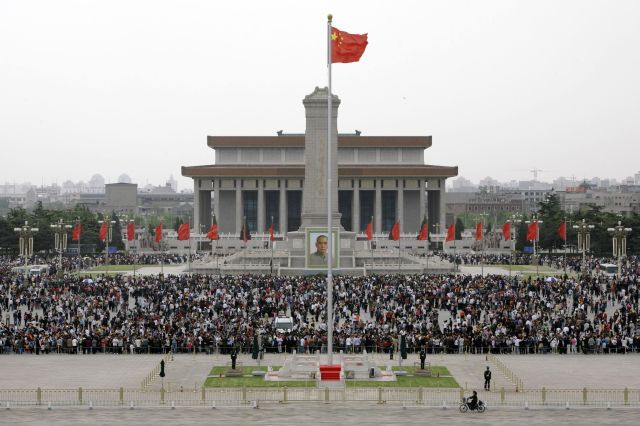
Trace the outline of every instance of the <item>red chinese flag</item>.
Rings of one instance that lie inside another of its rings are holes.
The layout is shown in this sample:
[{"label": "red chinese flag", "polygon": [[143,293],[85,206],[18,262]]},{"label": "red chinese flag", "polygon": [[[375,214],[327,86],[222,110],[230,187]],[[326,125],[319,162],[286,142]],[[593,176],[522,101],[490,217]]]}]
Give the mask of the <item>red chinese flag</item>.
[{"label": "red chinese flag", "polygon": [[370,241],[372,240],[373,232],[373,217],[371,221],[366,225],[365,232],[366,237],[368,241]]},{"label": "red chinese flag", "polygon": [[99,239],[102,241],[106,241],[107,235],[107,225],[106,223],[102,223],[99,230]]},{"label": "red chinese flag", "polygon": [[241,237],[242,241],[246,243],[249,240],[251,240],[251,236],[250,231],[249,232],[246,222],[246,220],[243,224],[241,232]]},{"label": "red chinese flag", "polygon": [[76,224],[73,229],[72,232],[72,241],[79,241],[82,228],[81,224]]},{"label": "red chinese flag", "polygon": [[190,228],[188,223],[186,224],[182,224],[179,226],[178,233],[178,240],[189,240],[190,238]]},{"label": "red chinese flag", "polygon": [[538,229],[537,222],[533,222],[528,225],[527,236],[527,240],[530,241],[536,241],[537,239],[537,235]]},{"label": "red chinese flag", "polygon": [[420,232],[418,235],[417,240],[424,241],[428,239],[428,226],[426,216],[422,220]]},{"label": "red chinese flag", "polygon": [[390,232],[389,235],[389,239],[392,240],[396,241],[400,239],[400,226],[399,222],[396,222],[392,227]]},{"label": "red chinese flag", "polygon": [[218,227],[217,223],[213,223],[210,227],[208,233],[207,232],[207,237],[211,240],[218,240],[219,238]]},{"label": "red chinese flag", "polygon": [[510,222],[505,222],[502,228],[503,237],[505,241],[509,241],[511,239]]},{"label": "red chinese flag", "polygon": [[219,239],[218,226],[217,221],[215,215],[214,215],[212,219],[212,223],[207,234],[207,237],[211,240],[217,240]]},{"label": "red chinese flag", "polygon": [[358,61],[364,52],[368,43],[367,38],[367,34],[351,34],[332,27],[331,30],[331,63],[349,63]]},{"label": "red chinese flag", "polygon": [[454,241],[455,239],[455,224],[452,224],[448,227],[447,234],[445,241]]},{"label": "red chinese flag", "polygon": [[476,228],[475,239],[478,241],[482,240],[482,223],[480,222],[476,224]]},{"label": "red chinese flag", "polygon": [[274,241],[275,239],[274,229],[273,222],[268,229],[270,237],[270,241]]},{"label": "red chinese flag", "polygon": [[155,229],[155,242],[158,243],[162,240],[162,224],[158,224]]},{"label": "red chinese flag", "polygon": [[127,226],[127,240],[130,241],[134,240],[135,236],[135,227],[133,223],[128,223]]},{"label": "red chinese flag", "polygon": [[564,241],[566,241],[566,225],[563,221],[563,223],[561,223],[557,231],[558,234],[560,238]]}]

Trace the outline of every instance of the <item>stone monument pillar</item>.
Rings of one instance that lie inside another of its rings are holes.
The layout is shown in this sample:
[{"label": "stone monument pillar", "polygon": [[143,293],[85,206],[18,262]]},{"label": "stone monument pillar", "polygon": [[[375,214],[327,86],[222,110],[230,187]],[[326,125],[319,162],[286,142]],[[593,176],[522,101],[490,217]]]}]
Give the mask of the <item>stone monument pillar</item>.
[{"label": "stone monument pillar", "polygon": [[323,273],[326,269],[309,266],[307,260],[311,244],[307,239],[307,231],[314,232],[313,228],[327,228],[327,193],[331,191],[332,203],[332,227],[339,230],[339,238],[333,242],[339,253],[335,274],[346,273],[354,275],[362,274],[364,269],[355,267],[354,257],[355,233],[346,231],[340,225],[340,214],[338,210],[338,177],[337,118],[340,99],[332,94],[331,163],[332,182],[330,188],[327,188],[328,104],[328,88],[316,88],[312,93],[304,98],[306,122],[305,139],[305,176],[303,192],[301,223],[299,230],[287,233],[289,252],[289,265],[281,270],[284,274],[312,274]]},{"label": "stone monument pillar", "polygon": [[316,88],[314,92],[304,98],[303,103],[305,107],[306,122],[305,143],[305,188],[303,195],[301,229],[311,226],[327,226],[327,193],[331,190],[332,204],[332,218],[333,226],[339,226],[341,216],[338,210],[338,182],[337,139],[338,135],[337,128],[337,114],[340,101],[336,95],[332,95],[331,163],[332,173],[332,181],[331,188],[327,188],[327,174],[328,114],[328,88]]}]

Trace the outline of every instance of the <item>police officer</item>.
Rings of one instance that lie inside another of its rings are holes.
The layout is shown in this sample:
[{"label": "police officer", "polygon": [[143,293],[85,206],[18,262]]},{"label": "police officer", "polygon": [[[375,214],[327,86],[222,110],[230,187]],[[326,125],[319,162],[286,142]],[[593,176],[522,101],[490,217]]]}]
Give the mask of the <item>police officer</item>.
[{"label": "police officer", "polygon": [[235,348],[233,350],[232,348],[231,356],[232,366],[232,370],[235,370],[236,368],[237,352]]},{"label": "police officer", "polygon": [[419,356],[420,356],[421,368],[423,370],[425,369],[426,351],[424,345],[421,349]]},{"label": "police officer", "polygon": [[486,391],[490,391],[490,383],[492,374],[488,365],[484,373],[484,377],[485,381],[484,384],[484,388]]}]

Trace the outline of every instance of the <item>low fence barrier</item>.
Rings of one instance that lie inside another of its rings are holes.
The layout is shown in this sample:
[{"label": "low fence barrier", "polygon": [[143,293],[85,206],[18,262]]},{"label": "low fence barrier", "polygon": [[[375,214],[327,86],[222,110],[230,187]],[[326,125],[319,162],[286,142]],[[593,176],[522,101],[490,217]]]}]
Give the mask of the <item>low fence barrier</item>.
[{"label": "low fence barrier", "polygon": [[[281,388],[239,388],[201,389],[192,391],[135,389],[41,389],[0,389],[0,406],[4,408],[27,406],[85,406],[89,407],[110,406],[132,407],[137,406],[200,406],[217,407],[249,405],[263,403],[284,403],[307,402],[329,403],[334,402],[391,403],[429,407],[456,407],[464,393],[464,389],[400,388]],[[531,406],[568,407],[588,406],[593,407],[640,407],[640,389],[545,389],[529,389],[519,392],[508,392],[503,388],[496,392],[479,392],[479,398],[490,407],[521,407],[526,408]]]},{"label": "low fence barrier", "polygon": [[524,381],[518,376],[504,363],[494,355],[490,354],[487,356],[487,360],[495,365],[499,372],[508,380],[512,382],[515,387],[516,392],[520,391],[521,393],[524,389]]},{"label": "low fence barrier", "polygon": [[[144,378],[141,383],[141,388],[144,389],[150,385],[159,375],[161,368],[161,362],[159,362]],[[167,363],[174,358],[170,351],[163,356],[163,360]]]}]

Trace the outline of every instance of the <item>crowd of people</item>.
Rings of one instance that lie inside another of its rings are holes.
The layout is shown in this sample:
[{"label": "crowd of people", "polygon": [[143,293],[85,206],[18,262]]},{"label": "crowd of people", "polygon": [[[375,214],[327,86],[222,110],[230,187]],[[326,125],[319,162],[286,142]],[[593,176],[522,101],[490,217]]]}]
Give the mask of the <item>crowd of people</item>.
[{"label": "crowd of people", "polygon": [[[190,275],[106,276],[96,278],[46,275],[26,278],[12,269],[21,261],[4,257],[0,261],[0,353],[63,354],[194,352],[251,352],[255,341],[267,352],[304,352],[327,351],[326,285],[324,277],[237,276]],[[334,278],[334,350],[396,353],[403,335],[409,353],[425,349],[429,353],[626,353],[640,350],[640,324],[638,316],[638,283],[640,271],[640,258],[629,257],[621,279],[609,278],[595,274],[576,277],[559,273],[557,277],[509,277],[502,275],[393,275],[360,277],[340,276]],[[278,329],[274,320],[280,315],[290,316],[295,324],[292,330]]]}]

